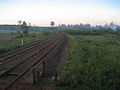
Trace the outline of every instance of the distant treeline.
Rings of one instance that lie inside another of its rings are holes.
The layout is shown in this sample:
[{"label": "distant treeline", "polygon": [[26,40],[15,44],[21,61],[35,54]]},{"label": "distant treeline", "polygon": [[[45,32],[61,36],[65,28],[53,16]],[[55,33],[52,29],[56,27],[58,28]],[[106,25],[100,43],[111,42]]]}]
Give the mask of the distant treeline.
[{"label": "distant treeline", "polygon": [[59,25],[59,30],[104,30],[111,31],[109,30],[116,31],[120,31],[120,25],[114,24],[116,23],[111,22],[110,24],[106,24],[102,26],[102,25],[91,26],[90,24],[82,24],[84,23],[73,25],[74,24],[68,25],[63,24]]},{"label": "distant treeline", "polygon": [[[16,30],[14,31],[18,30],[20,30],[22,29],[18,26],[20,25],[0,25],[0,30]],[[49,27],[38,27],[28,26],[29,30],[32,31],[47,30],[51,28]]]}]

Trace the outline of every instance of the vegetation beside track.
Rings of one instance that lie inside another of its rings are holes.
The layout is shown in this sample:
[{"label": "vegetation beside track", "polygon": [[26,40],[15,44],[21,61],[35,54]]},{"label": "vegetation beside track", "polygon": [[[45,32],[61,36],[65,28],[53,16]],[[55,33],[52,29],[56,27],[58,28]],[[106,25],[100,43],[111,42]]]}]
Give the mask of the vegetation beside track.
[{"label": "vegetation beside track", "polygon": [[63,64],[60,69],[60,71],[62,74],[66,74],[66,76],[60,80],[57,90],[68,90],[66,89],[73,90],[119,90],[120,88],[120,46],[120,35],[117,33],[104,33],[91,31],[87,32],[82,32],[82,33],[78,31],[80,33],[76,33],[76,31],[74,31],[70,30],[72,31],[63,31],[65,32],[69,42],[68,47],[68,52],[66,56],[64,57],[62,62]]},{"label": "vegetation beside track", "polygon": [[6,32],[6,30],[2,30],[1,32],[0,30],[0,54],[10,51],[14,49],[16,49],[22,47],[22,41],[23,39],[23,44],[26,45],[30,44],[39,40],[43,40],[46,39],[55,34],[53,31],[39,31],[37,32],[29,31],[29,34],[28,35],[24,35],[15,31],[11,31],[7,30]]}]

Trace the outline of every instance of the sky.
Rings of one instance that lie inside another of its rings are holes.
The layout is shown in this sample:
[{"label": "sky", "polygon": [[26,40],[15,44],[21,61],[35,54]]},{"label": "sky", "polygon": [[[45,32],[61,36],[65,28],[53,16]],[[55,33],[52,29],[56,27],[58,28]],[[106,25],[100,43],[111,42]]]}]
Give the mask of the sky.
[{"label": "sky", "polygon": [[26,21],[28,23],[30,22],[32,26],[34,24],[38,26],[49,26],[51,21],[54,21],[56,25],[63,24],[67,24],[65,25],[72,24],[77,24],[84,23],[84,24],[88,23],[92,25],[103,25],[107,23],[107,24],[113,21],[115,23],[120,25],[120,0],[0,0],[0,24],[17,24],[17,21],[22,20],[22,21]]}]

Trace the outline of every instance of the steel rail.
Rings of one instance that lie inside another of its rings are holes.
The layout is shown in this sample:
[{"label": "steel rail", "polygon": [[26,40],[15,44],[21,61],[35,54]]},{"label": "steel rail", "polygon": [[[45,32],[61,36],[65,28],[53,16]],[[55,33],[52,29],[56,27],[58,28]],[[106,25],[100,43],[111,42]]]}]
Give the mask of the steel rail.
[{"label": "steel rail", "polygon": [[51,45],[57,40],[55,39],[54,41],[50,42],[50,43],[39,50],[35,52],[35,53],[30,56],[26,58],[25,59],[14,66],[5,71],[0,74],[0,77],[4,76],[13,69],[19,65],[20,65],[34,56],[38,53],[45,49],[46,48]]},{"label": "steel rail", "polygon": [[18,76],[17,77],[17,78],[10,83],[4,88],[1,90],[7,90],[16,82],[21,78],[33,67],[37,64],[41,62],[43,62],[43,58],[45,58],[54,48],[55,47],[60,43],[60,40],[58,40],[53,47],[48,50],[41,58],[34,63],[26,70]]},{"label": "steel rail", "polygon": [[[40,41],[31,45],[29,45],[19,49],[12,52],[12,51],[4,55],[0,56],[0,58],[4,57],[6,58],[0,59],[0,62],[4,61],[12,57],[21,53],[25,51],[27,51],[35,47],[39,44],[44,44],[44,43],[49,41],[55,37],[55,36],[51,38],[42,42]],[[12,55],[11,56],[11,54],[12,54]],[[10,56],[9,57],[9,55],[10,55]],[[6,56],[8,57],[5,57]]]}]

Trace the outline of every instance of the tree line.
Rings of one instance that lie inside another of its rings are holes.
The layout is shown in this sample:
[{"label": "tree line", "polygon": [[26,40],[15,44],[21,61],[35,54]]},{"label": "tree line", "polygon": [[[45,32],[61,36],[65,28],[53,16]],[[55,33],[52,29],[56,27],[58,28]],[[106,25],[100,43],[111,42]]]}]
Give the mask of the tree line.
[{"label": "tree line", "polygon": [[103,25],[99,25],[93,26],[89,24],[82,24],[84,23],[74,25],[72,24],[70,25],[60,24],[58,27],[59,30],[67,30],[65,29],[74,30],[109,30],[116,31],[120,31],[120,26],[112,22],[110,24],[106,24],[102,26]]}]

